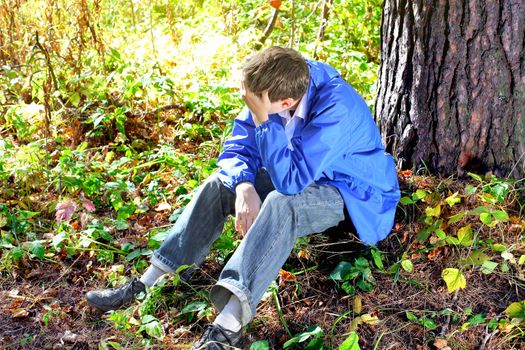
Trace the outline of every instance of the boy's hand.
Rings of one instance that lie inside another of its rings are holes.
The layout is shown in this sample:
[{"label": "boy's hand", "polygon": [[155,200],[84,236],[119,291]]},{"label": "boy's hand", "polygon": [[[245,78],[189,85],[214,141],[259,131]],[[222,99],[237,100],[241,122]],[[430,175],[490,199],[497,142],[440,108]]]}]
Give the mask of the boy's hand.
[{"label": "boy's hand", "polygon": [[251,111],[254,121],[257,126],[267,121],[269,112],[272,106],[268,96],[268,90],[264,91],[260,97],[258,96],[248,89],[243,78],[241,81],[241,96],[243,100]]},{"label": "boy's hand", "polygon": [[235,222],[235,228],[244,237],[255,220],[259,212],[261,205],[261,200],[252,183],[246,182],[238,184],[235,189],[236,193],[236,198],[235,207],[236,211]]}]

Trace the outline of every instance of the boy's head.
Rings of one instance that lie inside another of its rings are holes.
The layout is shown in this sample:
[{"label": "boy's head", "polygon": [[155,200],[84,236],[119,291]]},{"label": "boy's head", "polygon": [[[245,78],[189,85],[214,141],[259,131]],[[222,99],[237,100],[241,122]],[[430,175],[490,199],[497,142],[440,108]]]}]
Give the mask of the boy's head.
[{"label": "boy's head", "polygon": [[283,100],[290,99],[297,101],[306,93],[309,82],[309,67],[305,60],[300,53],[292,49],[277,46],[273,46],[257,54],[247,61],[243,68],[244,82],[249,90],[260,96],[264,91],[268,90],[268,96],[271,102],[275,102]]}]

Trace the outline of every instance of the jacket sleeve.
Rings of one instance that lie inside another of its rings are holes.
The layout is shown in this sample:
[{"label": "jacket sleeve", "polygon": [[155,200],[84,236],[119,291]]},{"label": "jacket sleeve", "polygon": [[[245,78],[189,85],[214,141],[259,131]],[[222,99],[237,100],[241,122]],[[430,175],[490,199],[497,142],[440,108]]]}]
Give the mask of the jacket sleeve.
[{"label": "jacket sleeve", "polygon": [[276,189],[283,194],[296,194],[315,181],[321,178],[323,174],[333,162],[339,159],[348,152],[353,138],[360,135],[352,135],[352,129],[357,129],[361,113],[369,113],[368,108],[364,109],[358,98],[351,88],[341,80],[341,84],[336,83],[329,87],[318,91],[309,112],[309,120],[302,130],[301,137],[292,139],[293,151],[287,148],[287,140],[283,126],[271,121],[259,125],[256,129],[256,140],[261,158],[262,164],[267,170]]},{"label": "jacket sleeve", "polygon": [[234,192],[236,184],[242,182],[249,182],[254,183],[256,175],[261,165],[261,163],[255,139],[255,126],[248,109],[244,108],[239,115],[234,121],[232,136],[225,142],[223,151],[219,157],[217,163],[220,167],[219,176],[224,185]]}]

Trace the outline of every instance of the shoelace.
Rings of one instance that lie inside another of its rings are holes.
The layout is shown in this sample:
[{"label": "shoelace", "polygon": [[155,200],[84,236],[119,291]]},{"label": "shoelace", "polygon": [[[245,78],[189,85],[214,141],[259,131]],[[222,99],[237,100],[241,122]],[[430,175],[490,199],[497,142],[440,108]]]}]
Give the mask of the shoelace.
[{"label": "shoelace", "polygon": [[208,333],[208,338],[213,335],[219,335],[223,337],[227,342],[230,347],[232,343],[230,338],[220,326],[213,324],[209,324],[211,325],[208,325],[206,330],[205,333]]}]

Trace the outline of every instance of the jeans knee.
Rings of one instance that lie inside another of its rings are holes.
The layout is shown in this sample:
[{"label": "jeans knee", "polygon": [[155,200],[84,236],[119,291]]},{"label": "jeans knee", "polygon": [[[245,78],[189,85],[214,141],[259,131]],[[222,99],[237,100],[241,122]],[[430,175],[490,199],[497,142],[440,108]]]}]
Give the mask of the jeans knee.
[{"label": "jeans knee", "polygon": [[220,188],[225,186],[224,185],[220,179],[219,174],[216,172],[215,172],[206,179],[202,185],[203,189],[204,188],[222,189]]},{"label": "jeans knee", "polygon": [[291,211],[293,207],[291,203],[292,196],[282,194],[275,190],[271,191],[264,201],[262,210],[265,209],[273,210],[278,213],[283,212],[283,213]]}]

